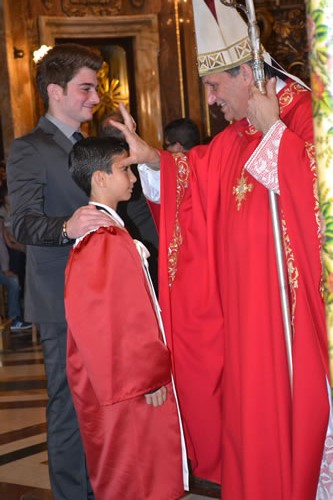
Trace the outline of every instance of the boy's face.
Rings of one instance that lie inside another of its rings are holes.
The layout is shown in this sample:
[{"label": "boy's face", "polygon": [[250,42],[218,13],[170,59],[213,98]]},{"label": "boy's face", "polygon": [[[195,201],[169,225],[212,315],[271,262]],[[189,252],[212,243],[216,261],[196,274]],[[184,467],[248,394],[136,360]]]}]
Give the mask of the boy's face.
[{"label": "boy's face", "polygon": [[126,201],[130,199],[132,194],[134,184],[137,180],[132,171],[130,166],[123,166],[123,162],[124,158],[128,157],[128,153],[124,152],[113,157],[112,169],[112,173],[106,173],[105,178],[105,194],[107,198],[107,204],[113,208],[116,209],[118,202],[122,201]]}]

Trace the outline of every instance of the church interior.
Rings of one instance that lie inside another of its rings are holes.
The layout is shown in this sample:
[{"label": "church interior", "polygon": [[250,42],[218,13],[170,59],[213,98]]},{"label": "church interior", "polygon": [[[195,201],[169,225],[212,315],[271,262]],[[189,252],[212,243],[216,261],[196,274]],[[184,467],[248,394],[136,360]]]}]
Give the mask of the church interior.
[{"label": "church interior", "polygon": [[[207,141],[224,128],[226,124],[217,106],[207,107],[204,97],[204,90],[197,73],[193,12],[190,0],[0,0],[0,158],[5,164],[12,141],[32,129],[44,110],[34,84],[36,52],[42,47],[68,42],[80,43],[96,49],[103,57],[104,63],[99,75],[99,88],[100,102],[96,107],[93,122],[85,124],[85,133],[97,135],[102,118],[117,109],[120,102],[125,104],[136,121],[138,133],[149,143],[160,149],[163,144],[163,128],[169,121],[182,117],[191,118],[199,128],[202,142]],[[52,500],[48,476],[45,413],[47,395],[42,352],[36,330],[11,333],[4,320],[0,330],[0,499],[5,500],[17,500],[27,493],[31,499]],[[254,0],[263,43],[267,51],[289,72],[309,83],[305,5],[304,0]],[[201,482],[193,477],[190,494],[186,498],[220,498],[220,492],[218,485]]]}]

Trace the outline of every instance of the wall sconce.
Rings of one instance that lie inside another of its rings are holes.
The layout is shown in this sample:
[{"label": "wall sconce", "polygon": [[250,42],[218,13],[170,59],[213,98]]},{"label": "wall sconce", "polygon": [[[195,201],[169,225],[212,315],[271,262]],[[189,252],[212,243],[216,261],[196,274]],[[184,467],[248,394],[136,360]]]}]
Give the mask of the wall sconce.
[{"label": "wall sconce", "polygon": [[42,59],[45,54],[52,48],[51,46],[43,45],[41,45],[39,49],[34,51],[33,54],[33,60],[35,64],[41,59]]},{"label": "wall sconce", "polygon": [[15,46],[13,49],[13,54],[15,59],[19,59],[24,57],[25,53],[24,55],[24,50],[16,48]]}]

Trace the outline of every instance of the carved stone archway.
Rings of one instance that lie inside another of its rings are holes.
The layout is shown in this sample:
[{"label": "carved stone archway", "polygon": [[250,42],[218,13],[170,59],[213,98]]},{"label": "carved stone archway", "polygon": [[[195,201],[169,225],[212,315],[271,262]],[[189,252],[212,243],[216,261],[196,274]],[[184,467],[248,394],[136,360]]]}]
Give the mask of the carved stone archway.
[{"label": "carved stone archway", "polygon": [[138,124],[141,136],[150,144],[160,148],[163,138],[161,111],[160,90],[158,62],[159,43],[157,15],[138,15],[136,16],[92,17],[55,17],[39,16],[39,25],[40,43],[53,46],[56,39],[108,39],[125,37],[133,39],[137,108]]}]

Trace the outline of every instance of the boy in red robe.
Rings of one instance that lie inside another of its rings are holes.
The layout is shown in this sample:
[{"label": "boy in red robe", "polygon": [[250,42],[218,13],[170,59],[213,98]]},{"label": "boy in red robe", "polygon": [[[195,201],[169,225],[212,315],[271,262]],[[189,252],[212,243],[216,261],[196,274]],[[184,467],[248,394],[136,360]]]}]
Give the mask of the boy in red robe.
[{"label": "boy in red robe", "polygon": [[67,373],[85,449],[90,479],[97,500],[104,500],[108,498],[146,500],[174,500],[182,496],[184,490],[182,472],[181,429],[172,385],[169,353],[162,337],[163,332],[158,306],[149,277],[146,248],[140,243],[132,240],[116,211],[118,202],[130,199],[136,179],[129,166],[123,166],[123,160],[128,156],[127,145],[114,138],[89,138],[78,142],[74,147],[70,157],[72,177],[89,197],[92,204],[110,216],[113,226],[99,228],[76,241],[69,259],[66,271],[65,305],[68,324]]}]

